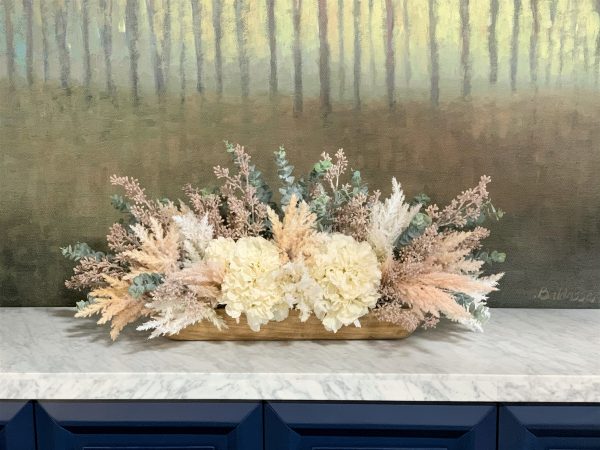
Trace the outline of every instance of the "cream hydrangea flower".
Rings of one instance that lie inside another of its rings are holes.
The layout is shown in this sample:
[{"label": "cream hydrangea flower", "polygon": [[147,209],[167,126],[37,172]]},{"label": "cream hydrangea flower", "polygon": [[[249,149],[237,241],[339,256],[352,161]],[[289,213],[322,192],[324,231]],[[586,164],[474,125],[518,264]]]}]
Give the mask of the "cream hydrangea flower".
[{"label": "cream hydrangea flower", "polygon": [[284,300],[289,304],[294,306],[300,313],[300,320],[303,322],[307,320],[313,311],[315,303],[320,302],[323,297],[323,291],[321,287],[311,276],[307,267],[303,260],[297,260],[286,263],[282,268],[279,282],[283,291]]},{"label": "cream hydrangea flower", "polygon": [[235,241],[231,238],[219,237],[210,241],[204,252],[204,260],[217,263],[227,268],[234,252],[235,246]]},{"label": "cream hydrangea flower", "polygon": [[315,301],[313,306],[315,314],[321,319],[326,329],[335,332],[345,325],[353,324],[360,326],[358,319],[369,312],[369,308],[375,307],[379,297],[378,290],[380,283],[381,274],[376,254],[368,242],[358,242],[350,236],[339,234],[326,234],[320,233],[318,250],[314,252],[309,269],[311,275],[321,288],[323,292],[322,299]]},{"label": "cream hydrangea flower", "polygon": [[[228,315],[237,319],[244,313],[250,328],[254,331],[259,331],[261,326],[272,320],[280,321],[286,319],[291,305],[286,301],[281,283],[281,265],[279,251],[274,243],[261,237],[243,237],[234,243],[233,249],[222,285],[222,296],[220,302],[225,305],[225,310]],[[222,247],[226,253],[230,248],[228,243],[221,243]]]}]

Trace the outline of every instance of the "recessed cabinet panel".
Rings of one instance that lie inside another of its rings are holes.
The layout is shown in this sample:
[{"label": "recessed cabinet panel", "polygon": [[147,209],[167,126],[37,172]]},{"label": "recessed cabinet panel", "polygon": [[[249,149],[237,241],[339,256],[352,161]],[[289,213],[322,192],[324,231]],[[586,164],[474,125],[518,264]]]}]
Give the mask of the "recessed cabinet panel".
[{"label": "recessed cabinet panel", "polygon": [[499,450],[600,450],[600,406],[588,405],[584,406],[568,405],[534,405],[530,406],[501,406],[499,414]]},{"label": "recessed cabinet panel", "polygon": [[31,402],[15,401],[0,401],[0,450],[35,450],[35,433],[33,417],[33,406]]},{"label": "recessed cabinet panel", "polygon": [[496,407],[492,405],[417,405],[384,403],[376,404],[344,403],[269,403],[265,408],[265,450],[477,450],[496,450]]},{"label": "recessed cabinet panel", "polygon": [[244,450],[262,450],[262,405],[258,402],[223,403],[219,402],[41,402],[36,405],[36,415],[38,434],[38,450]]}]

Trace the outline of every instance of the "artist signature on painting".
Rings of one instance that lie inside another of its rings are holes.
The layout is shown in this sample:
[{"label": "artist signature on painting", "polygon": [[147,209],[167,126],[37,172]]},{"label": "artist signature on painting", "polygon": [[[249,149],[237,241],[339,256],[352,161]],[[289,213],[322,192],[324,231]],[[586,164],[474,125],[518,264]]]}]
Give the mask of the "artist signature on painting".
[{"label": "artist signature on painting", "polygon": [[567,301],[579,303],[583,303],[600,304],[600,292],[596,291],[569,288],[567,287],[561,287],[557,289],[552,289],[545,287],[541,287],[538,292],[534,295],[534,299],[545,301]]}]

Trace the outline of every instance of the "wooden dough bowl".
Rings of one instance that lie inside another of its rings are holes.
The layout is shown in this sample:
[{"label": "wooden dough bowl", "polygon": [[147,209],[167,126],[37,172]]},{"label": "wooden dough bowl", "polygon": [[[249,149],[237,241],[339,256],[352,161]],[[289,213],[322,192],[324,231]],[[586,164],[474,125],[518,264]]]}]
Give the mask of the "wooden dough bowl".
[{"label": "wooden dough bowl", "polygon": [[299,321],[299,311],[291,311],[288,318],[280,322],[271,322],[262,326],[259,332],[252,331],[242,316],[239,323],[225,314],[224,310],[218,310],[219,315],[223,318],[228,327],[220,331],[211,323],[204,321],[181,330],[178,334],[166,337],[175,340],[217,341],[259,341],[282,340],[353,340],[402,339],[412,334],[413,330],[408,330],[396,325],[378,320],[372,312],[360,318],[361,328],[353,325],[343,327],[335,333],[326,330],[321,322],[313,315],[305,322]]}]

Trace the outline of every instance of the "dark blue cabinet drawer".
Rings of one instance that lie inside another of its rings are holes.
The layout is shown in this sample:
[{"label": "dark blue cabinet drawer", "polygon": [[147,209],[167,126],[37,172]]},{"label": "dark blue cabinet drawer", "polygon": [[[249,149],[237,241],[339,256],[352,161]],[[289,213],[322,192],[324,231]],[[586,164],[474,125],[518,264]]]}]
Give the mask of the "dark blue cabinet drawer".
[{"label": "dark blue cabinet drawer", "polygon": [[35,433],[33,417],[33,407],[32,403],[19,401],[0,401],[0,450],[35,450]]},{"label": "dark blue cabinet drawer", "polygon": [[262,450],[262,405],[258,402],[223,403],[218,402],[51,402],[38,402],[35,412],[37,426],[38,450],[247,450]]},{"label": "dark blue cabinet drawer", "polygon": [[541,406],[500,406],[499,427],[499,450],[600,450],[600,406],[552,405],[545,405]]},{"label": "dark blue cabinet drawer", "polygon": [[484,405],[433,405],[334,403],[270,403],[265,406],[265,450],[391,450],[496,450],[496,407]]}]

